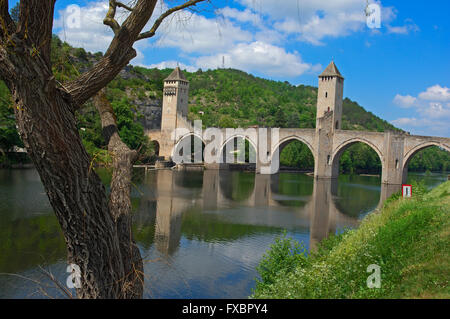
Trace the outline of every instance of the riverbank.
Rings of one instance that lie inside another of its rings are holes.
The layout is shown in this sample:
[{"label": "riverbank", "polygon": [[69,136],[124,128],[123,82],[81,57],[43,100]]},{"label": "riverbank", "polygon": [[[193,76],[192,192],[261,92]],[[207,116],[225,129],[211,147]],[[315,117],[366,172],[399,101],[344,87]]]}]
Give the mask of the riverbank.
[{"label": "riverbank", "polygon": [[[449,280],[450,276],[450,181],[447,181],[427,193],[424,187],[417,185],[413,188],[413,199],[402,199],[398,193],[387,200],[381,212],[369,214],[362,222],[359,228],[328,239],[322,242],[317,250],[306,257],[304,247],[286,238],[279,239],[265,255],[258,268],[261,278],[253,292],[252,298],[450,298]],[[368,277],[374,272],[367,272],[369,265],[379,265],[381,277],[381,288],[367,288]]]}]

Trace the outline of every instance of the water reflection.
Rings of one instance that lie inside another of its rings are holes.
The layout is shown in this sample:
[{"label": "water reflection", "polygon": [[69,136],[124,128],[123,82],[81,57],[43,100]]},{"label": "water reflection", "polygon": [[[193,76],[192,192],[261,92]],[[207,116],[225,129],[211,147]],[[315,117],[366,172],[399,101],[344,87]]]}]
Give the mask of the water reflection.
[{"label": "water reflection", "polygon": [[[310,248],[314,248],[321,240],[338,229],[358,227],[360,213],[366,213],[376,208],[399,187],[383,185],[373,189],[370,183],[365,185],[366,190],[359,184],[358,192],[350,195],[357,184],[352,181],[343,182],[343,187],[338,188],[338,180],[315,180],[307,176],[298,174],[278,174],[274,176],[240,172],[227,172],[215,170],[207,170],[201,173],[183,172],[161,170],[154,172],[150,178],[144,181],[141,187],[147,195],[141,199],[139,209],[135,219],[135,225],[141,231],[147,226],[154,225],[154,242],[157,250],[164,256],[171,256],[177,251],[184,232],[186,237],[206,241],[228,241],[262,232],[276,232],[280,229],[296,229],[301,228],[309,234]],[[150,217],[155,206],[156,214],[155,223]],[[352,213],[342,212],[341,207],[350,208]]]},{"label": "water reflection", "polygon": [[[208,170],[203,172],[180,172],[168,170],[135,173],[132,201],[134,212],[133,232],[145,259],[146,297],[169,298],[244,298],[250,294],[257,274],[255,268],[276,236],[287,230],[288,235],[314,249],[318,242],[330,234],[349,227],[357,227],[362,217],[382,204],[398,187],[380,185],[379,178],[363,176],[340,176],[339,181],[315,180],[307,175],[292,173],[281,173],[273,176],[242,172]],[[64,240],[41,183],[35,170],[0,171],[0,273],[14,273],[33,278],[38,276],[38,265],[48,264],[54,274],[61,282],[65,282],[66,252]],[[36,286],[29,281],[18,277],[0,276],[0,298],[28,297],[30,292],[36,292]],[[446,179],[446,174],[424,178],[430,186],[439,184]],[[423,177],[410,174],[411,178],[419,179]]]}]

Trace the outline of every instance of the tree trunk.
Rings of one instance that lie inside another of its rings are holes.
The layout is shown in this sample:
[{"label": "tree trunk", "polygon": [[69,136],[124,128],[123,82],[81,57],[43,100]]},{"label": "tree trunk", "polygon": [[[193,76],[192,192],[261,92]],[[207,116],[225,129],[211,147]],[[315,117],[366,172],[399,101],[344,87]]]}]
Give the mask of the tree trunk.
[{"label": "tree trunk", "polygon": [[[79,298],[123,298],[131,296],[125,291],[138,291],[130,295],[137,297],[142,297],[142,287],[137,289],[123,288],[129,284],[128,277],[129,265],[124,265],[137,258],[131,259],[127,256],[122,256],[120,239],[125,237],[118,234],[118,230],[122,231],[132,223],[129,219],[111,215],[105,188],[97,174],[92,170],[91,160],[83,145],[77,129],[73,105],[64,90],[57,87],[56,82],[45,60],[26,52],[7,52],[27,47],[19,44],[20,39],[15,39],[15,47],[0,46],[0,71],[13,96],[15,103],[15,114],[19,132],[30,157],[35,165],[60,225],[66,241],[68,253],[68,261],[79,266],[81,271],[81,288],[76,290]],[[131,227],[126,231],[131,239]],[[135,255],[137,250],[132,250]]]},{"label": "tree trunk", "polygon": [[104,88],[94,98],[94,103],[100,115],[101,119],[104,137],[108,145],[108,150],[113,160],[113,172],[109,203],[110,212],[116,224],[117,231],[124,268],[125,275],[123,281],[123,292],[126,298],[139,298],[143,293],[143,284],[144,280],[143,271],[143,262],[138,248],[134,240],[131,232],[132,222],[132,209],[130,197],[131,189],[131,184],[132,166],[137,157],[138,153],[127,146],[120,138],[114,113],[111,105],[106,97]]}]

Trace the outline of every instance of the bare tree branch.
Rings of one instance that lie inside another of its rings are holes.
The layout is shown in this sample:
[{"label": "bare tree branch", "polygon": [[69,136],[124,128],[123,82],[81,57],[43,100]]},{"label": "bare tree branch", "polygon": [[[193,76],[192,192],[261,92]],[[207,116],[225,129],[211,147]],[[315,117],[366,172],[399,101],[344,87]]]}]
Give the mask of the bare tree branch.
[{"label": "bare tree branch", "polygon": [[210,0],[190,0],[185,3],[178,6],[172,8],[163,13],[154,23],[151,29],[150,30],[139,35],[137,41],[144,39],[153,37],[164,19],[173,13],[195,5],[200,2],[208,1]]},{"label": "bare tree branch", "polygon": [[116,36],[120,30],[120,26],[118,22],[117,22],[115,18],[116,10],[118,5],[116,1],[114,0],[109,0],[109,8],[105,18],[103,21],[104,24],[110,26]]}]

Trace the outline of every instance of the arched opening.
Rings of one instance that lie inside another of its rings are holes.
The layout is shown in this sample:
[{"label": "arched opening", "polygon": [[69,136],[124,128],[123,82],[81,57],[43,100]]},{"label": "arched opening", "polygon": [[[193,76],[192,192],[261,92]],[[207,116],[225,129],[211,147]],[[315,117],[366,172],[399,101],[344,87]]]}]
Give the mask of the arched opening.
[{"label": "arched opening", "polygon": [[183,163],[198,163],[204,161],[204,151],[205,145],[202,139],[195,135],[191,134],[182,138],[176,145],[172,157],[173,161],[178,164]]},{"label": "arched opening", "polygon": [[427,186],[433,186],[445,180],[446,180],[450,166],[450,150],[438,147],[437,145],[429,144],[418,148],[405,156],[403,170],[403,183],[409,183],[413,181],[423,180]]},{"label": "arched opening", "polygon": [[334,177],[338,177],[338,186],[336,183],[336,196],[333,196],[333,200],[336,207],[340,212],[346,215],[356,217],[373,210],[379,205],[381,186],[382,162],[379,154],[374,146],[362,141],[356,140],[343,145],[336,153],[332,161],[332,173]]},{"label": "arched opening", "polygon": [[279,152],[280,166],[280,170],[292,170],[299,171],[307,173],[312,173],[314,170],[314,157],[312,152],[308,145],[302,141],[296,138],[292,138],[284,141],[278,146]]},{"label": "arched opening", "polygon": [[382,169],[382,164],[380,156],[373,146],[367,143],[360,141],[354,141],[347,144],[340,148],[334,156],[332,166],[333,172],[333,176],[337,176],[341,174],[350,175],[368,175],[381,177]]},{"label": "arched opening", "polygon": [[245,165],[249,168],[255,169],[256,165],[256,151],[254,145],[246,138],[242,136],[238,136],[229,139],[222,148],[222,159],[223,163],[234,165],[233,164]]}]

